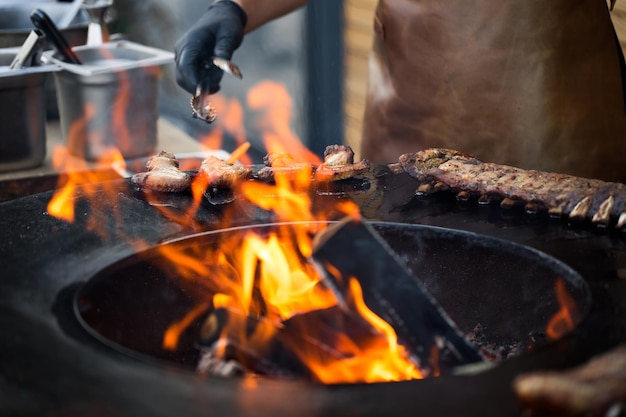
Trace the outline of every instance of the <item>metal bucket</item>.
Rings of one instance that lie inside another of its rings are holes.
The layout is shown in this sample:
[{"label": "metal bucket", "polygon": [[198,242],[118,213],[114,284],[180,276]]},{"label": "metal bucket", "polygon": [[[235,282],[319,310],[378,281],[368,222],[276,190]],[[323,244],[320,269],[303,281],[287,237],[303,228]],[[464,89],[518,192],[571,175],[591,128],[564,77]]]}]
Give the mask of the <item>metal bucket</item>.
[{"label": "metal bucket", "polygon": [[[38,8],[46,12],[55,23],[59,22],[71,8],[72,4],[47,1],[25,1],[6,4],[0,3],[0,48],[18,47],[22,45],[30,32],[34,27],[30,19],[30,14],[34,9]],[[71,46],[85,45],[87,39],[89,20],[88,14],[84,10],[80,10],[67,27],[59,29]],[[46,84],[46,111],[48,120],[58,120],[58,113],[55,87],[52,77],[47,77]],[[48,45],[47,49],[52,49]]]},{"label": "metal bucket", "polygon": [[108,43],[98,46],[86,46],[73,48],[83,65],[68,64],[53,57],[53,61],[63,69],[55,74],[55,79],[62,132],[67,141],[68,152],[88,160],[98,160],[114,148],[120,151],[124,158],[133,158],[154,154],[157,139],[158,103],[158,82],[159,70],[158,65],[173,61],[173,54],[169,52],[147,47],[130,42],[121,41]]},{"label": "metal bucket", "polygon": [[3,133],[0,139],[0,171],[10,171],[35,167],[41,165],[46,155],[46,135],[45,126],[46,116],[45,83],[49,73],[57,70],[57,66],[49,65],[11,70],[7,69],[18,52],[20,48],[5,48],[0,50],[0,125],[3,129]]}]

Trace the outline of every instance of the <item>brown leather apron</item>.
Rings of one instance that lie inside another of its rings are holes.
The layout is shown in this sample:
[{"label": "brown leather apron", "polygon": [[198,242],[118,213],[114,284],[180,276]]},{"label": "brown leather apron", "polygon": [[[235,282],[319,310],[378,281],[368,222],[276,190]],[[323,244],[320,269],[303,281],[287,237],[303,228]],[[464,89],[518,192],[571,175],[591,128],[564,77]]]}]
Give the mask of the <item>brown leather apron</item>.
[{"label": "brown leather apron", "polygon": [[370,84],[364,122],[362,156],[372,161],[387,162],[397,160],[400,154],[430,147],[446,147],[470,153],[485,161],[614,181],[626,182],[626,115],[619,49],[606,3],[601,0],[482,0],[379,0],[375,24],[376,36],[370,62]]}]

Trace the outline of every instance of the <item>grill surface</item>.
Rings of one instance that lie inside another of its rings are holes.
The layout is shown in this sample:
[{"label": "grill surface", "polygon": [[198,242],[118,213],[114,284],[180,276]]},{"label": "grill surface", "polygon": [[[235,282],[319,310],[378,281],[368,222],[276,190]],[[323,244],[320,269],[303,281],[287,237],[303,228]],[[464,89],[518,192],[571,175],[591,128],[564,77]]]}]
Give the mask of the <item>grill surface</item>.
[{"label": "grill surface", "polygon": [[[113,205],[103,193],[91,203],[82,197],[76,199],[77,222],[68,224],[45,213],[51,191],[0,203],[3,238],[0,242],[1,283],[0,300],[0,321],[4,334],[0,342],[0,414],[14,415],[157,416],[186,415],[292,415],[296,416],[371,415],[445,415],[516,416],[522,412],[510,388],[510,380],[522,371],[541,368],[561,368],[575,365],[626,340],[626,237],[620,232],[595,229],[588,225],[572,225],[540,215],[528,215],[519,210],[504,211],[495,206],[461,205],[448,193],[422,198],[413,197],[416,184],[408,175],[391,173],[381,165],[364,183],[350,182],[319,196],[320,200],[351,195],[369,219],[445,227],[484,234],[533,247],[559,259],[583,276],[590,290],[592,302],[587,318],[566,338],[481,373],[392,384],[354,385],[325,387],[305,383],[266,380],[202,379],[175,365],[136,360],[102,344],[83,329],[73,310],[74,297],[87,280],[104,268],[134,253],[127,239],[140,238],[150,245],[217,227],[223,207],[204,204],[194,222],[174,223],[164,216],[124,179],[110,182],[119,198]],[[269,214],[242,205],[236,210],[235,223],[243,225],[270,222]],[[183,211],[190,204],[188,195],[160,196],[170,209]],[[88,229],[90,217],[108,233],[106,239]]]}]

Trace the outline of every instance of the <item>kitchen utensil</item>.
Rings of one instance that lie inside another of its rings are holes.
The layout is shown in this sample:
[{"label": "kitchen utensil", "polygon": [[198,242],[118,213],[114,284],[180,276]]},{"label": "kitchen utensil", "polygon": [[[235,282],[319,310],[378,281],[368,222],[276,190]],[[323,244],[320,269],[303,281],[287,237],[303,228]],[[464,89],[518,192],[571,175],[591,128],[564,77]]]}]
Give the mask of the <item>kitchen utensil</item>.
[{"label": "kitchen utensil", "polygon": [[59,53],[65,62],[79,65],[82,63],[71,48],[63,35],[47,14],[42,9],[35,9],[30,16],[32,23],[45,34],[45,36],[51,44],[54,49]]}]

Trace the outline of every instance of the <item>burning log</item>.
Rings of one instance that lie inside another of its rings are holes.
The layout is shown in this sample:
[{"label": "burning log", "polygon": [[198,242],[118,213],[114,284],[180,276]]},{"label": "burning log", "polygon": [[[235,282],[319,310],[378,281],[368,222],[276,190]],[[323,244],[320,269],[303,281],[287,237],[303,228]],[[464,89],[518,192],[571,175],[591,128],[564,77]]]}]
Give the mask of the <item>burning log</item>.
[{"label": "burning log", "polygon": [[262,317],[253,317],[232,308],[217,308],[204,322],[198,343],[201,350],[201,355],[196,369],[199,373],[217,376],[240,376],[246,374],[255,374],[272,377],[291,378],[308,376],[307,369],[298,359],[286,345],[280,324]]},{"label": "burning log", "polygon": [[609,352],[591,359],[586,363],[570,370],[560,372],[552,371],[541,371],[522,374],[514,380],[513,388],[517,396],[524,406],[533,411],[540,412],[555,412],[561,415],[574,416],[583,415],[598,416],[607,415],[609,410],[614,406],[620,407],[626,400],[626,346],[622,345]]},{"label": "burning log", "polygon": [[608,226],[614,223],[616,228],[623,228],[626,224],[626,184],[583,178],[562,174],[528,170],[509,166],[483,162],[469,155],[449,149],[428,149],[419,152],[400,155],[400,163],[406,172],[423,183],[417,191],[426,194],[436,191],[450,189],[460,194],[459,198],[466,199],[471,195],[477,196],[480,203],[488,203],[494,200],[500,200],[503,208],[524,203],[528,212],[535,212],[542,209],[554,216],[566,216],[573,220],[588,220],[600,226]]},{"label": "burning log", "polygon": [[334,289],[343,308],[351,309],[348,288],[350,278],[356,279],[362,288],[363,296],[366,305],[395,329],[400,343],[406,347],[415,358],[421,370],[428,376],[448,371],[454,367],[485,360],[475,347],[469,344],[451,320],[422,285],[412,274],[382,238],[366,223],[354,221],[344,221],[328,229],[318,237],[314,247],[313,257],[325,278],[327,284]]},{"label": "burning log", "polygon": [[248,374],[282,378],[302,378],[317,382],[324,382],[327,373],[343,373],[342,382],[363,382],[359,373],[345,363],[351,363],[355,367],[359,367],[359,361],[355,360],[359,355],[367,355],[366,350],[384,352],[387,340],[364,318],[355,312],[334,306],[329,308],[314,310],[298,314],[282,322],[278,323],[263,317],[253,317],[231,308],[218,308],[206,319],[201,331],[201,337],[199,343],[201,354],[196,370],[200,373],[223,377],[242,376]]},{"label": "burning log", "polygon": [[179,170],[179,163],[174,154],[162,150],[160,153],[149,158],[146,164],[147,172],[138,173],[132,176],[131,181],[138,186],[155,191],[166,192],[180,192],[189,189],[191,179],[188,174]]}]

